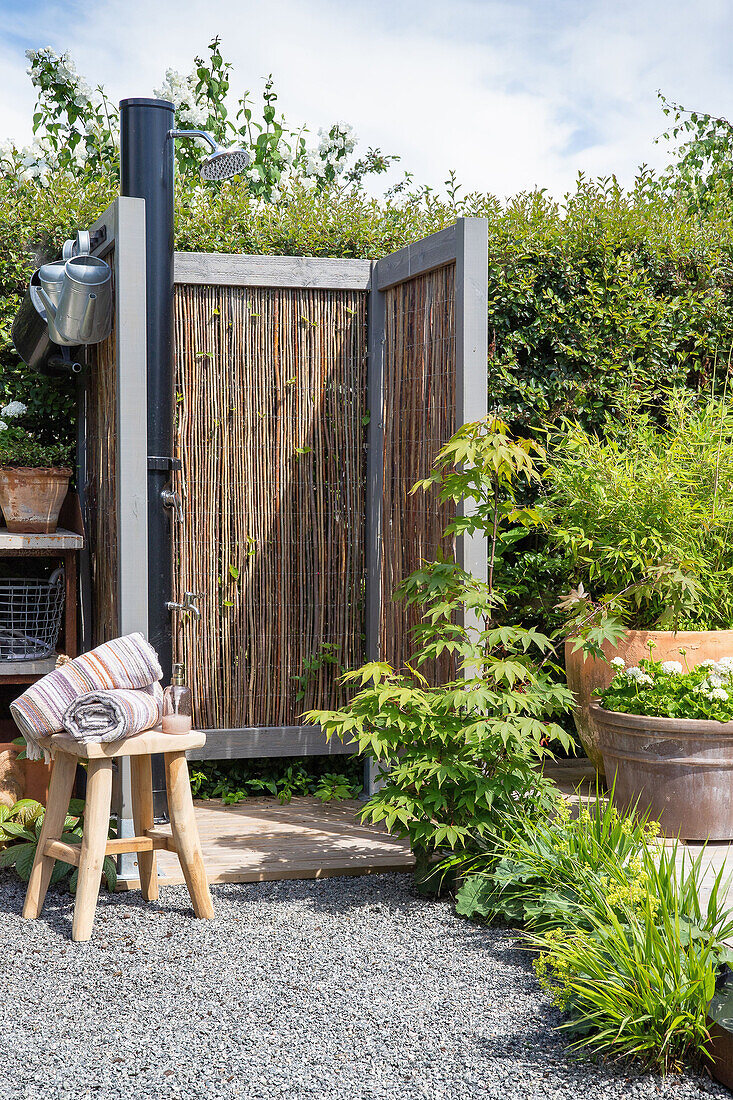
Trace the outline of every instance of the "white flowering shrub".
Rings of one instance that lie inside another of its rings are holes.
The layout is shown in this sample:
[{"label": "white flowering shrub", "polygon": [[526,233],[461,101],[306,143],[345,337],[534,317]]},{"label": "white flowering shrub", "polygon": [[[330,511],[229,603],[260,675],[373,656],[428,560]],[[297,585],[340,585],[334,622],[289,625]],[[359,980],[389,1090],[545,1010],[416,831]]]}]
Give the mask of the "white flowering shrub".
[{"label": "white flowering shrub", "polygon": [[[230,63],[223,59],[218,36],[209,45],[209,58],[197,57],[188,75],[169,68],[154,95],[174,103],[178,129],[207,129],[221,144],[247,148],[251,162],[242,179],[251,195],[275,204],[280,201],[285,187],[293,180],[309,191],[339,184],[349,187],[358,186],[366,175],[384,172],[396,158],[370,148],[362,159],[353,160],[356,141],[352,128],[342,120],[319,132],[319,144],[309,147],[305,129],[291,130],[278,110],[272,77],[267,78],[263,92],[261,116],[256,118],[248,91],[237,100],[235,115],[230,114]],[[27,71],[38,94],[33,120],[34,142],[22,149],[10,142],[0,143],[0,173],[19,181],[46,185],[52,172],[61,170],[118,176],[119,168],[119,113],[101,85],[93,89],[78,72],[70,54],[57,55],[51,48],[26,51],[30,64]],[[176,141],[176,157],[179,173],[198,187],[198,173],[204,150],[198,142]]]},{"label": "white flowering shrub", "polygon": [[622,658],[612,660],[616,672],[610,686],[600,694],[600,702],[605,709],[640,715],[690,719],[704,719],[725,722],[733,721],[733,658],[727,657],[717,661],[709,660],[690,668],[675,660],[659,662],[651,658],[640,660],[638,666],[625,667]]}]

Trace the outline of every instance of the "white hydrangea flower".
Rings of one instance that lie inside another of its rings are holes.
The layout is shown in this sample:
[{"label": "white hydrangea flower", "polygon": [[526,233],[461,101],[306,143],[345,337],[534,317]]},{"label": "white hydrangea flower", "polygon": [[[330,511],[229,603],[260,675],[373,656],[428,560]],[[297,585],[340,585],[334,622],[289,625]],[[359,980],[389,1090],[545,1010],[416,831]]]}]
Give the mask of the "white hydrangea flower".
[{"label": "white hydrangea flower", "polygon": [[653,680],[652,677],[645,673],[641,673],[643,674],[635,679],[638,686],[647,686],[653,684]]},{"label": "white hydrangea flower", "polygon": [[711,688],[721,688],[723,684],[723,679],[715,673],[711,673],[709,676],[707,681]]},{"label": "white hydrangea flower", "polygon": [[700,667],[705,668],[713,668],[716,664],[715,660],[710,659],[706,659],[706,660],[700,663]]},{"label": "white hydrangea flower", "polygon": [[611,665],[622,670],[625,666],[625,662],[620,656],[616,656],[610,661]]},{"label": "white hydrangea flower", "polygon": [[662,669],[664,673],[677,675],[683,673],[683,667],[681,663],[677,661],[671,660],[669,661],[662,662]]},{"label": "white hydrangea flower", "polygon": [[728,692],[720,687],[716,687],[710,692],[709,696],[710,700],[728,701],[729,697]]},{"label": "white hydrangea flower", "polygon": [[625,674],[628,678],[636,680],[645,675],[644,670],[637,666],[632,666],[625,669]]},{"label": "white hydrangea flower", "polygon": [[733,672],[733,657],[727,657],[727,656],[720,659],[717,663],[719,668],[724,671],[728,673]]},{"label": "white hydrangea flower", "polygon": [[27,407],[23,402],[17,401],[11,401],[0,410],[0,414],[2,417],[15,418],[20,416],[27,412]]}]

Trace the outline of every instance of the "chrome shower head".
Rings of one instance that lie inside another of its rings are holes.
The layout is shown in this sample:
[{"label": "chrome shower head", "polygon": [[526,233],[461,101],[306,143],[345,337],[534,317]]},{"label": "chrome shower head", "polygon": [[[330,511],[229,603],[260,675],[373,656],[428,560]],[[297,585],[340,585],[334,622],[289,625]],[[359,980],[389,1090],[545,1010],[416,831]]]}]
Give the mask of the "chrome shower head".
[{"label": "chrome shower head", "polygon": [[221,180],[230,178],[244,171],[250,163],[250,156],[245,150],[237,148],[225,149],[218,144],[211,134],[205,131],[197,130],[186,131],[176,130],[171,130],[167,133],[169,138],[197,138],[207,143],[212,151],[203,161],[201,165],[201,178],[205,180]]},{"label": "chrome shower head", "polygon": [[250,162],[249,154],[244,150],[235,148],[229,149],[218,147],[213,153],[204,158],[200,172],[202,180],[221,180],[230,178],[243,172],[248,166]]}]

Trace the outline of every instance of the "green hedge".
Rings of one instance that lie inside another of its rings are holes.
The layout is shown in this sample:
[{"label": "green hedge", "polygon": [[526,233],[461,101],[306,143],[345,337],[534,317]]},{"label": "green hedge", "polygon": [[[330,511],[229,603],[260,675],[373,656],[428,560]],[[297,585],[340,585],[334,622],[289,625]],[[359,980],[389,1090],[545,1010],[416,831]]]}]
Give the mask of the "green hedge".
[{"label": "green hedge", "polygon": [[[361,194],[332,190],[318,194],[296,191],[277,207],[253,201],[237,185],[187,187],[177,195],[176,247],[185,250],[376,258],[447,225],[461,214],[489,218],[489,398],[507,420],[529,426],[570,413],[593,425],[626,385],[652,395],[671,382],[707,387],[716,366],[721,379],[733,339],[732,216],[726,205],[693,218],[686,210],[598,183],[581,182],[576,192],[561,206],[539,191],[502,204],[492,196],[476,194],[452,204],[425,192],[380,202]],[[73,414],[73,385],[32,376],[19,362],[10,342],[10,326],[31,271],[38,263],[57,255],[65,235],[91,222],[114,196],[115,184],[107,180],[56,179],[45,189],[0,179],[0,399],[15,397],[28,403],[49,438],[69,431]]]}]

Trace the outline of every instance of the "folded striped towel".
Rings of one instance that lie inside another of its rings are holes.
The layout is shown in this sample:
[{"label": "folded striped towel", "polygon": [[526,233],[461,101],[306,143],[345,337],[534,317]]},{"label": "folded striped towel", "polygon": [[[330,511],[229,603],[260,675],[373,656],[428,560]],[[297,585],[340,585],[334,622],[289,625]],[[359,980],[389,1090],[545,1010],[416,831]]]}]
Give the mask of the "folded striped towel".
[{"label": "folded striped towel", "polygon": [[155,726],[161,721],[163,709],[163,690],[157,681],[148,687],[140,689],[117,689],[90,692],[80,696],[69,706],[63,717],[63,729],[74,739],[85,744],[92,742],[113,742]]},{"label": "folded striped towel", "polygon": [[148,688],[162,677],[162,671],[155,650],[139,632],[107,642],[87,653],[75,658],[47,675],[27,689],[10,707],[14,719],[26,740],[28,759],[38,760],[48,755],[40,746],[39,740],[63,730],[63,718],[70,705],[80,696],[95,691]]}]

